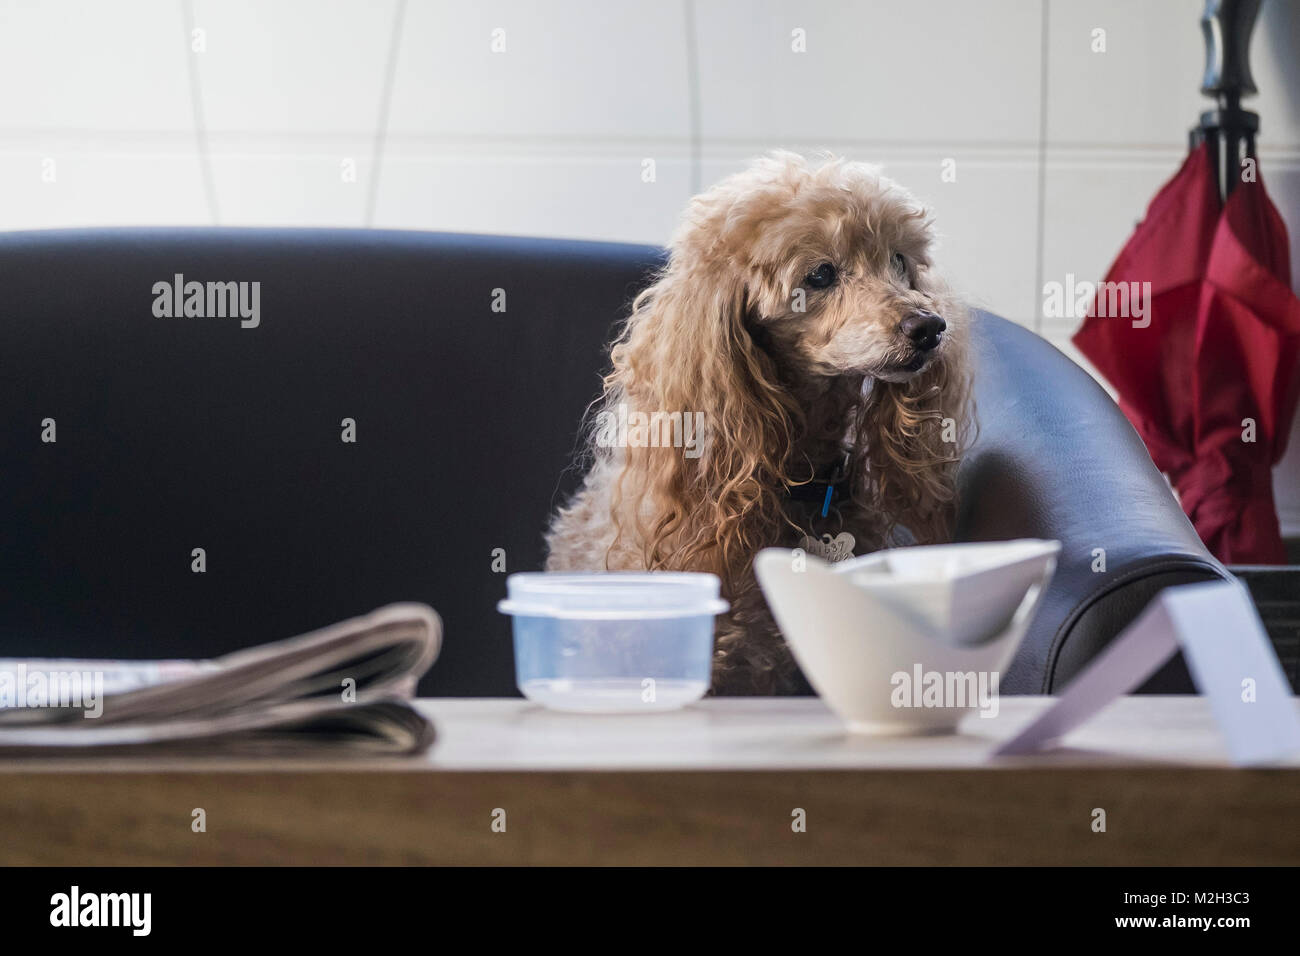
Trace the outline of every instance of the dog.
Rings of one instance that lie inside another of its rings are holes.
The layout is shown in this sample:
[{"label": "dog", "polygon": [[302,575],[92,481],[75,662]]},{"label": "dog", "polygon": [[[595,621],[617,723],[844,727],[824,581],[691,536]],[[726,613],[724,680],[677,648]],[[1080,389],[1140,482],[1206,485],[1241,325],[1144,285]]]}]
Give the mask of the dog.
[{"label": "dog", "polygon": [[[579,492],[555,514],[547,535],[547,570],[684,570],[716,573],[732,609],[717,622],[712,690],[716,694],[798,693],[807,687],[757,587],[751,563],[758,550],[769,546],[797,547],[833,559],[896,545],[949,541],[956,509],[955,474],[973,429],[967,309],[935,269],[933,220],[916,200],[870,165],[827,156],[813,161],[779,150],[692,199],[671,242],[665,267],[635,300],[610,349],[611,369],[588,417],[579,467],[588,468]],[[692,455],[683,448],[678,423],[696,415],[704,433]],[[614,441],[609,424],[616,415],[635,424]]]}]

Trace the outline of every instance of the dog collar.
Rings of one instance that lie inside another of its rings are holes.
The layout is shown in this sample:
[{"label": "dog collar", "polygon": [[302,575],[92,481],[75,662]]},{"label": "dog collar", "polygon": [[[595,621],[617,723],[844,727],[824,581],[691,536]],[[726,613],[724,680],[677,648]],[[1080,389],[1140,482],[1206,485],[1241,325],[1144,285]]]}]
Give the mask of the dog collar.
[{"label": "dog collar", "polygon": [[808,481],[796,484],[787,484],[786,489],[789,500],[817,502],[821,504],[821,517],[827,517],[833,500],[847,498],[850,490],[847,478],[849,457],[847,451],[840,460],[822,469]]}]

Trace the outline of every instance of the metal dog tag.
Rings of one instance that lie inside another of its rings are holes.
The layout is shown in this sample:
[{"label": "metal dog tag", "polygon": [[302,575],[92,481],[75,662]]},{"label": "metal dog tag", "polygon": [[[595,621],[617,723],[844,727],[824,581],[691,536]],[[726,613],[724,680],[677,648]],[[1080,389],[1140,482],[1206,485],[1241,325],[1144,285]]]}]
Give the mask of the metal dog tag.
[{"label": "metal dog tag", "polygon": [[805,535],[798,546],[808,554],[814,555],[829,562],[834,563],[853,557],[853,551],[855,544],[855,537],[847,532],[842,532],[833,538],[828,534],[823,534],[820,540]]}]

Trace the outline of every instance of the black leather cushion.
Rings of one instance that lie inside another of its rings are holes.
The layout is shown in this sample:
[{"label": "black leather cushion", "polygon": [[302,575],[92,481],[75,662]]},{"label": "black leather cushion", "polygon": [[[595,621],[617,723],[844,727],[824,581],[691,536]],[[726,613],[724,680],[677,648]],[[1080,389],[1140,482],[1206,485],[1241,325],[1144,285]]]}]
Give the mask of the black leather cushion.
[{"label": "black leather cushion", "polygon": [[[1129,623],[1162,587],[1228,577],[1227,571],[1206,551],[1149,456],[1142,441],[1105,391],[1085,372],[1039,336],[999,317],[983,313],[976,315],[976,397],[981,433],[962,467],[958,539],[971,541],[1037,537],[1062,541],[1055,578],[1019,652],[1000,685],[1006,693],[1048,693],[1058,690]],[[1164,692],[1194,691],[1182,660],[1175,660],[1143,689]],[[1098,571],[1098,551],[1104,552],[1105,571]]]},{"label": "black leather cushion", "polygon": [[[0,234],[0,355],[0,655],[205,656],[285,636],[396,600],[428,601],[446,620],[446,648],[420,690],[437,695],[514,695],[509,620],[496,612],[505,576],[492,570],[492,549],[505,549],[507,571],[538,568],[549,512],[580,477],[568,468],[582,411],[597,393],[609,331],[663,253],[651,247],[382,231],[133,229]],[[1030,333],[988,315],[980,319],[982,440],[965,468],[961,534],[966,539],[1050,536],[1065,542],[1060,574],[1004,689],[1037,693],[1055,687],[1136,613],[1154,586],[1223,572],[1203,551],[1125,420],[1088,376]],[[152,287],[177,273],[195,281],[261,281],[261,325],[244,330],[236,319],[154,317]],[[1108,549],[1107,575],[1086,571],[1094,546]],[[339,440],[344,417],[357,420],[357,444]],[[40,442],[44,418],[57,420],[57,443]],[[191,550],[206,549],[207,572],[191,572]],[[497,288],[507,293],[504,314],[490,308]]]},{"label": "black leather cushion", "polygon": [[[0,621],[0,655],[205,656],[285,636],[397,600],[426,600],[445,618],[445,650],[421,688],[425,694],[514,695],[510,621],[495,610],[506,576],[492,571],[492,549],[504,548],[508,571],[540,568],[543,535],[585,406],[598,390],[608,332],[661,253],[646,247],[393,232],[132,229],[0,235],[0,280],[5,312],[0,328]],[[152,286],[176,273],[189,279],[261,281],[261,326],[244,330],[236,319],[154,318]],[[57,422],[57,444],[41,444],[41,422],[47,416]],[[357,444],[340,441],[344,417],[357,420]],[[207,573],[191,572],[191,550],[206,548]],[[496,288],[506,290],[506,312],[490,309]]]}]

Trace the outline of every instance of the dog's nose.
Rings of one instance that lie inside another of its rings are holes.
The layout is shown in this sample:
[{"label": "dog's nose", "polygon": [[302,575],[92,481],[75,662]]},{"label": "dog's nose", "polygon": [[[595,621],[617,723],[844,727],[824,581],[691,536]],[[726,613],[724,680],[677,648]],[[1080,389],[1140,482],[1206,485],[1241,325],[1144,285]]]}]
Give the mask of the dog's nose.
[{"label": "dog's nose", "polygon": [[902,321],[898,328],[901,333],[912,341],[914,347],[923,352],[931,351],[939,345],[942,333],[946,330],[946,323],[942,317],[927,310],[917,310]]}]

